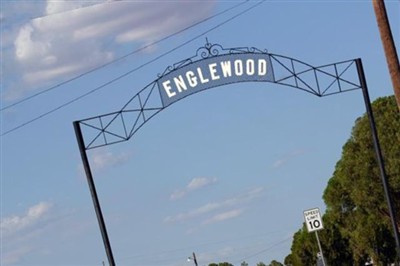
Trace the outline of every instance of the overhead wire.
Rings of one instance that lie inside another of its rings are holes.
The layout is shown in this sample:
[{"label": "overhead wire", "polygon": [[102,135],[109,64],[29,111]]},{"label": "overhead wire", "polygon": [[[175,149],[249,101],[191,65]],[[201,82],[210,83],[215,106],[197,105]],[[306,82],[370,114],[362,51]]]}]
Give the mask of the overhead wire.
[{"label": "overhead wire", "polygon": [[292,237],[289,237],[273,244],[262,250],[247,256],[237,261],[236,262],[236,263],[240,263],[250,258],[257,256],[266,252],[288,241],[292,239]]},{"label": "overhead wire", "polygon": [[[122,258],[120,259],[125,261],[129,260],[138,264],[140,261],[140,265],[165,265],[166,262],[171,262],[180,259],[184,258],[184,256],[178,255],[171,255],[174,253],[168,252],[159,252],[140,256],[133,256]],[[269,245],[265,248],[241,258],[242,259],[237,259],[231,260],[229,255],[219,259],[221,259],[234,263],[234,265],[242,263],[243,261],[247,261],[248,259],[253,258],[267,252],[291,240],[293,237],[289,237],[273,243]],[[235,253],[237,253],[244,248],[238,248],[240,249],[235,249]],[[208,265],[216,261],[209,261],[204,264]],[[184,250],[188,250],[191,248],[185,248]],[[164,256],[164,254],[168,254],[170,256]],[[228,242],[226,241],[220,241],[223,242]],[[216,260],[217,258],[212,259]]]},{"label": "overhead wire", "polygon": [[73,99],[34,118],[27,121],[4,132],[0,136],[4,136],[9,134],[32,123],[45,117],[85,97],[113,83],[125,77],[146,66],[168,55],[190,43],[202,37],[220,27],[224,25],[255,8],[265,2],[267,0],[262,0],[235,15],[232,16],[220,23],[203,32],[173,48],[166,52],[154,58],[119,76],[79,96],[74,98]]},{"label": "overhead wire", "polygon": [[246,0],[215,14],[197,22],[187,27],[177,31],[167,36],[155,41],[148,44],[117,58],[106,63],[93,68],[87,71],[57,84],[41,91],[19,100],[13,103],[6,106],[0,108],[0,112],[10,108],[15,106],[46,93],[61,87],[62,86],[92,73],[108,66],[115,63],[123,60],[130,56],[145,50],[164,41],[169,39],[182,33],[203,23],[221,15],[239,7],[250,0]]},{"label": "overhead wire", "polygon": [[270,236],[272,234],[284,232],[286,232],[286,230],[280,230],[276,231],[272,231],[268,232],[249,235],[244,236],[240,237],[232,238],[216,241],[207,242],[198,244],[197,245],[189,246],[182,248],[170,249],[162,251],[158,251],[150,254],[142,255],[139,254],[122,257],[120,259],[121,261],[125,260],[134,259],[143,259],[143,257],[153,257],[156,255],[170,254],[182,251],[189,250],[195,250],[200,248],[201,247],[208,247],[220,244],[238,241],[241,241],[247,239],[261,238],[266,236]]},{"label": "overhead wire", "polygon": [[[263,233],[244,236],[237,238],[232,238],[223,240],[204,243],[188,247],[169,250],[159,251],[154,251],[150,253],[127,256],[119,258],[122,261],[129,261],[134,262],[141,265],[166,265],[165,262],[172,261],[184,258],[184,256],[175,253],[187,250],[189,255],[193,250],[197,250],[201,247],[209,247],[218,244],[241,241],[245,239],[258,238],[268,236],[273,233],[282,232],[280,231],[274,231],[270,232]],[[264,253],[278,246],[283,244],[292,239],[292,237],[289,237],[272,243],[266,247],[254,253],[252,253],[238,260],[234,259],[230,260],[229,255],[225,257],[225,255],[222,259],[230,261],[235,264],[235,265]],[[235,249],[235,253],[248,253],[241,250],[249,249],[249,247],[243,247],[241,248]],[[257,250],[256,246],[251,246],[252,250]],[[214,261],[208,261],[205,265],[212,263]]]}]

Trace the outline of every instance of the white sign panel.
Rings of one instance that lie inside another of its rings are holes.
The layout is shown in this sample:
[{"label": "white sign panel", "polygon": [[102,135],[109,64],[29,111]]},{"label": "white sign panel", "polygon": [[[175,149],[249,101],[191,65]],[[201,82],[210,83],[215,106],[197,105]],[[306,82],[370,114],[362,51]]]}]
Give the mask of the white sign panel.
[{"label": "white sign panel", "polygon": [[321,215],[318,207],[313,209],[307,210],[303,212],[304,214],[304,218],[307,228],[308,232],[312,232],[323,229],[323,227]]}]

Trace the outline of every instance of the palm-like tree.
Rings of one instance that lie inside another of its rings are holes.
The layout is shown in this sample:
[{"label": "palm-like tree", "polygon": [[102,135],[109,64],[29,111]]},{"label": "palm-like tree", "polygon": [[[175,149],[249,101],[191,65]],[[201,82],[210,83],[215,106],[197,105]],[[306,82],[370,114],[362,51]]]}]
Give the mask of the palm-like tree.
[{"label": "palm-like tree", "polygon": [[373,5],[382,42],[392,82],[394,92],[399,110],[400,110],[400,69],[399,60],[397,54],[396,49],[391,31],[389,22],[386,11],[384,0],[372,0]]}]

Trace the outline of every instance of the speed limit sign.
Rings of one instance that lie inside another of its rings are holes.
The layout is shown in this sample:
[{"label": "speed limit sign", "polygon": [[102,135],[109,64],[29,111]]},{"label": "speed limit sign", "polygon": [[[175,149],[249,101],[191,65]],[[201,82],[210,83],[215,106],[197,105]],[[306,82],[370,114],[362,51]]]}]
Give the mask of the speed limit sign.
[{"label": "speed limit sign", "polygon": [[304,214],[304,218],[307,228],[308,232],[312,232],[323,229],[323,227],[321,215],[318,207],[313,209],[307,210],[303,212]]}]

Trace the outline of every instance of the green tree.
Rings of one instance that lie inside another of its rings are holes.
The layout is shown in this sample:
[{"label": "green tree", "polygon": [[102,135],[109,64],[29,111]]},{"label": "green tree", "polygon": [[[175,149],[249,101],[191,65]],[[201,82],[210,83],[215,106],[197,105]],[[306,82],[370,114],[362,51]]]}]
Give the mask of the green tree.
[{"label": "green tree", "polygon": [[[310,234],[307,230],[305,225],[303,222],[303,228],[298,231],[294,234],[291,249],[290,259],[290,263],[295,266],[305,266],[314,265],[316,262],[316,257],[318,250],[318,246],[314,235]],[[289,259],[287,258],[284,260],[286,261]]]},{"label": "green tree", "polygon": [[291,266],[295,265],[293,263],[292,254],[290,254],[286,256],[284,260],[284,264],[287,266]]},{"label": "green tree", "polygon": [[256,266],[266,266],[266,264],[262,262],[260,262],[256,264],[258,265]]},{"label": "green tree", "polygon": [[323,217],[324,229],[318,232],[320,239],[324,257],[325,260],[329,266],[350,266],[354,265],[353,257],[349,245],[349,240],[342,235],[339,226],[334,219],[330,217],[330,213],[326,213]]},{"label": "green tree", "polygon": [[285,266],[283,264],[275,260],[272,260],[268,266]]},{"label": "green tree", "polygon": [[[342,244],[347,243],[356,265],[364,263],[369,258],[373,258],[375,265],[385,265],[393,261],[395,256],[394,241],[391,232],[390,219],[381,181],[380,173],[375,156],[369,121],[366,115],[356,120],[350,139],[343,146],[341,159],[337,162],[334,173],[329,181],[323,197],[327,207],[326,215],[331,223],[337,226],[331,229],[337,233],[336,237],[341,238]],[[394,97],[385,97],[377,100],[372,104],[382,151],[385,160],[386,170],[393,197],[396,212],[399,213],[400,207],[400,118]]]},{"label": "green tree", "polygon": [[[387,204],[384,195],[380,174],[375,155],[368,116],[364,115],[356,120],[350,137],[343,147],[341,159],[337,162],[333,175],[330,179],[324,193],[323,198],[327,207],[326,212],[323,217],[324,225],[324,230],[318,232],[320,237],[325,259],[330,266],[339,266],[364,265],[366,261],[372,258],[375,265],[386,265],[394,260],[396,254]],[[372,104],[385,165],[396,213],[400,215],[400,115],[397,109],[395,98],[391,96],[378,99]],[[291,251],[284,261],[286,265],[299,266],[315,265],[315,255],[318,251],[314,235],[309,234],[303,224],[303,228],[294,234]]]},{"label": "green tree", "polygon": [[250,265],[246,262],[244,260],[241,264],[241,266],[248,266]]}]

